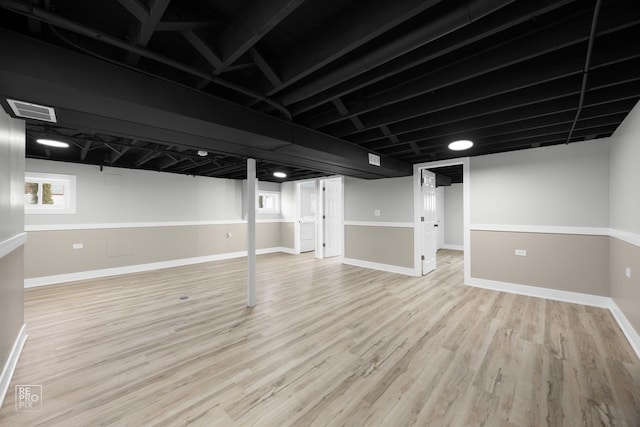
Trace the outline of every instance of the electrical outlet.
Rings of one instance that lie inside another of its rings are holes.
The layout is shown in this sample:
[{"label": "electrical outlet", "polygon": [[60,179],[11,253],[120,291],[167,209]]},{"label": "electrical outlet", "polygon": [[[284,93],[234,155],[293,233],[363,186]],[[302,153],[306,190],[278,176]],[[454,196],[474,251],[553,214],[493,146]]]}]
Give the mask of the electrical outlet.
[{"label": "electrical outlet", "polygon": [[379,209],[375,209],[377,210],[374,210],[374,216],[379,216],[381,215],[381,211]]},{"label": "electrical outlet", "polygon": [[81,243],[76,243],[72,245],[72,247],[74,250],[77,249],[83,249],[83,244]]},{"label": "electrical outlet", "polygon": [[527,254],[526,250],[520,249],[516,249],[515,251],[515,255],[518,256],[527,256]]},{"label": "electrical outlet", "polygon": [[626,267],[626,269],[625,274],[627,278],[631,278],[631,269],[630,267]]}]

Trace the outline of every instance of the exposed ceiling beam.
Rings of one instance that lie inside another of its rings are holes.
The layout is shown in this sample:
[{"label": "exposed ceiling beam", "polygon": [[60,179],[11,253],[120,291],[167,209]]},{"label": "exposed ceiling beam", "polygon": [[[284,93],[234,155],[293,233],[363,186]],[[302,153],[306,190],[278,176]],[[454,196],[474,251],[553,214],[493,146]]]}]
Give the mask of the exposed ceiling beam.
[{"label": "exposed ceiling beam", "polygon": [[186,20],[182,21],[178,20],[171,20],[167,21],[162,21],[157,24],[155,32],[175,32],[190,31],[212,27],[222,25],[224,21],[220,20],[210,20],[204,21]]},{"label": "exposed ceiling beam", "polygon": [[340,114],[344,117],[349,116],[350,120],[358,131],[364,129],[364,125],[356,115],[350,115],[349,111],[345,105],[340,98],[332,99],[332,102]]},{"label": "exposed ceiling beam", "polygon": [[248,0],[243,2],[235,18],[221,33],[217,41],[217,46],[223,60],[223,65],[217,72],[221,72],[236,61],[265,35],[302,4],[305,0]]},{"label": "exposed ceiling beam", "polygon": [[[575,114],[576,96],[571,96],[556,100],[551,103],[541,103],[492,114],[488,114],[470,119],[452,122],[398,135],[398,143],[390,144],[387,138],[381,138],[362,144],[367,148],[373,150],[381,150],[401,144],[460,134],[470,135],[475,131],[481,130],[486,128],[497,129],[501,132],[510,132],[528,128],[544,126],[550,123],[565,123],[571,120]],[[626,114],[635,104],[634,99],[594,105],[585,105],[581,119],[586,119],[622,113]]]},{"label": "exposed ceiling beam", "polygon": [[92,140],[91,142],[90,140],[86,142],[84,146],[81,150],[80,160],[83,161],[85,160],[87,155],[90,150],[92,145]]},{"label": "exposed ceiling beam", "polygon": [[[144,20],[140,21],[140,24],[134,33],[132,39],[133,44],[143,47],[146,47],[150,40],[167,7],[171,0],[149,0],[149,12],[148,17]],[[140,57],[135,54],[131,53],[126,57],[126,62],[130,65],[136,65]],[[133,2],[137,0],[125,0]]]},{"label": "exposed ceiling beam", "polygon": [[[214,69],[218,69],[222,67],[222,62],[217,53],[203,40],[193,31],[189,30],[190,31],[183,31],[181,34],[202,56],[204,58],[212,65]],[[210,80],[205,80],[208,82]]]},{"label": "exposed ceiling beam", "polygon": [[291,119],[290,113],[283,107],[274,101],[254,91],[225,80],[196,68],[140,47],[131,44],[105,33],[55,14],[44,9],[32,7],[17,0],[0,0],[0,7],[40,20],[47,23],[100,41],[119,48],[138,56],[143,56],[168,66],[230,89],[264,102],[281,112],[286,119]]},{"label": "exposed ceiling beam", "polygon": [[149,18],[150,14],[150,10],[142,1],[138,0],[118,0],[119,3],[140,22],[142,23],[146,22]]},{"label": "exposed ceiling beam", "polygon": [[[570,78],[548,83],[521,91],[487,99],[477,103],[468,104],[441,111],[436,114],[428,114],[389,125],[392,132],[397,135],[415,132],[438,125],[475,119],[484,120],[483,116],[490,114],[502,116],[505,121],[518,120],[518,111],[522,111],[523,116],[535,116],[547,114],[557,111],[569,111],[575,108],[579,91],[579,78],[575,76]],[[640,80],[618,82],[614,79],[605,80],[588,91],[586,95],[585,103],[589,105],[598,105],[621,100],[635,100],[640,94]],[[353,142],[361,144],[380,139],[382,136],[378,129],[371,129],[358,134],[351,135],[349,139]]]},{"label": "exposed ceiling beam", "polygon": [[[406,34],[328,72],[324,73],[319,77],[281,96],[282,103],[290,104],[301,100],[307,97],[318,93],[327,88],[357,76],[371,68],[377,67],[417,48],[465,26],[511,3],[516,0],[494,0],[490,2],[482,0],[471,0],[439,16],[435,16],[427,22]],[[297,79],[288,77],[287,68],[283,68],[283,75],[288,85]],[[386,2],[393,5],[398,2]],[[268,94],[273,95],[274,91]]]},{"label": "exposed ceiling beam", "polygon": [[[568,52],[560,52],[546,56],[544,62],[537,61],[538,67],[532,70],[527,62],[475,79],[441,90],[436,98],[427,94],[398,103],[390,107],[378,109],[360,117],[366,128],[378,127],[410,118],[474,102],[572,76],[580,75],[582,71],[584,52],[575,50]],[[617,66],[622,53],[609,51],[599,55],[593,62],[593,75],[601,79],[616,70],[614,74],[622,81],[627,77],[632,78],[638,75],[631,70],[638,69],[627,64]],[[355,132],[350,125],[342,123],[337,129],[331,129],[329,133],[341,137]],[[640,49],[640,45],[633,44],[619,48],[626,50],[625,57],[633,58]],[[613,65],[607,67],[611,61],[616,61]],[[638,62],[637,58],[630,61]]]},{"label": "exposed ceiling beam", "polygon": [[274,87],[277,87],[282,84],[282,81],[271,65],[267,61],[259,52],[254,46],[249,51],[252,58],[255,64],[258,68]]},{"label": "exposed ceiling beam", "polygon": [[[398,79],[398,84],[384,91],[359,97],[357,105],[349,106],[349,111],[354,115],[360,115],[384,106],[384,107],[449,86],[523,62],[587,41],[589,37],[590,24],[578,21],[574,23],[562,23],[569,28],[560,30],[554,27],[518,38],[509,43],[499,45],[429,73],[419,73],[418,77],[411,79],[405,76]],[[602,37],[606,34],[639,23],[640,18],[611,13],[600,18],[597,36]],[[302,122],[313,128],[317,128],[340,121],[343,117],[329,113]]]},{"label": "exposed ceiling beam", "polygon": [[300,42],[293,51],[295,55],[282,59],[281,69],[283,84],[269,92],[270,96],[278,92],[375,38],[440,2],[440,0],[399,0],[395,1],[381,0],[360,0],[352,3],[338,14],[325,22],[315,31],[311,37]]},{"label": "exposed ceiling beam", "polygon": [[59,126],[79,129],[85,127],[100,133],[137,139],[226,154],[236,157],[253,156],[277,162],[287,158],[298,167],[369,178],[376,178],[411,175],[411,165],[388,158],[382,158],[380,167],[369,165],[367,150],[356,145],[238,105],[167,82],[149,78],[143,74],[44,43],[4,30],[0,30],[0,49],[3,53],[3,60],[0,64],[0,94],[56,107]]},{"label": "exposed ceiling beam", "polygon": [[518,3],[512,4],[484,18],[456,31],[380,66],[364,72],[358,76],[342,83],[335,85],[316,95],[308,96],[302,100],[290,106],[294,116],[303,113],[319,106],[336,97],[341,97],[375,83],[440,57],[520,24],[533,18],[571,3],[576,0],[539,0],[535,2]]}]

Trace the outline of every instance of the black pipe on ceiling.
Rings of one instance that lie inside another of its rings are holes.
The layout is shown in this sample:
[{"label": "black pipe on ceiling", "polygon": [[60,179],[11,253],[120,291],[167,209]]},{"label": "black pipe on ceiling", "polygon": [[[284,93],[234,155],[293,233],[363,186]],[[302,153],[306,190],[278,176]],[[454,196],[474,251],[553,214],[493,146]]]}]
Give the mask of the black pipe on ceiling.
[{"label": "black pipe on ceiling", "polygon": [[596,0],[596,3],[591,28],[587,51],[583,72],[583,76],[581,89],[578,108],[567,137],[566,144],[569,144],[583,107],[587,84],[591,60],[593,46],[595,38],[597,23],[602,1],[600,0]]},{"label": "black pipe on ceiling", "polygon": [[146,49],[128,43],[116,37],[68,19],[28,3],[16,0],[0,0],[0,7],[54,26],[65,29],[90,38],[147,58],[206,80],[264,102],[281,112],[289,120],[293,120],[290,112],[283,106],[277,102],[256,92],[207,73]]}]

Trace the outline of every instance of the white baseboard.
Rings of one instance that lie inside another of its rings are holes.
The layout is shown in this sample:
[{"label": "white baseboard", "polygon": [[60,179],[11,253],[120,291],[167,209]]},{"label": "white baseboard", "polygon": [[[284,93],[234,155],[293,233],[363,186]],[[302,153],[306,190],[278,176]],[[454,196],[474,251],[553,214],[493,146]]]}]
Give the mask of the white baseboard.
[{"label": "white baseboard", "polygon": [[610,299],[610,304],[609,308],[613,316],[617,322],[627,339],[637,356],[640,360],[640,336],[635,330],[624,314],[617,305],[613,299]]},{"label": "white baseboard", "polygon": [[17,336],[12,349],[9,355],[9,357],[0,375],[0,409],[1,409],[12,379],[16,367],[23,348],[28,336],[26,332],[26,325],[23,324]]},{"label": "white baseboard", "polygon": [[355,259],[343,258],[342,261],[345,264],[365,268],[400,274],[412,276],[415,276],[415,270],[411,268],[404,267],[392,265],[359,260]]},{"label": "white baseboard", "polygon": [[464,246],[462,245],[452,245],[446,244],[441,247],[442,249],[453,250],[462,251],[464,250]]},{"label": "white baseboard", "polygon": [[467,285],[482,288],[511,293],[565,302],[605,308],[609,308],[611,299],[603,296],[565,291],[547,288],[502,282],[476,278],[472,277]]},{"label": "white baseboard", "polygon": [[[51,285],[62,283],[99,278],[117,275],[134,273],[195,264],[243,257],[247,256],[247,251],[240,251],[229,253],[166,261],[142,264],[111,268],[79,272],[64,274],[31,278],[24,280],[24,287],[28,288]],[[259,249],[255,252],[259,255],[280,252],[291,253],[295,253],[293,249],[281,247],[275,247],[273,248]]]},{"label": "white baseboard", "polygon": [[296,249],[284,247],[280,247],[278,248],[273,248],[278,250],[274,252],[281,252],[294,255],[298,255],[300,253],[295,251],[295,250]]}]

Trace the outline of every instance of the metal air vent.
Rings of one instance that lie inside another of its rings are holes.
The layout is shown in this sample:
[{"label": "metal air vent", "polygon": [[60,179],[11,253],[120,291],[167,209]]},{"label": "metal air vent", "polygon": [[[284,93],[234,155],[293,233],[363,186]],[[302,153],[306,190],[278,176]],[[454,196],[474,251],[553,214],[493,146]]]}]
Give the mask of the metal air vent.
[{"label": "metal air vent", "polygon": [[9,105],[17,117],[32,119],[56,123],[57,122],[56,118],[55,111],[52,107],[43,106],[22,101],[7,99]]}]

